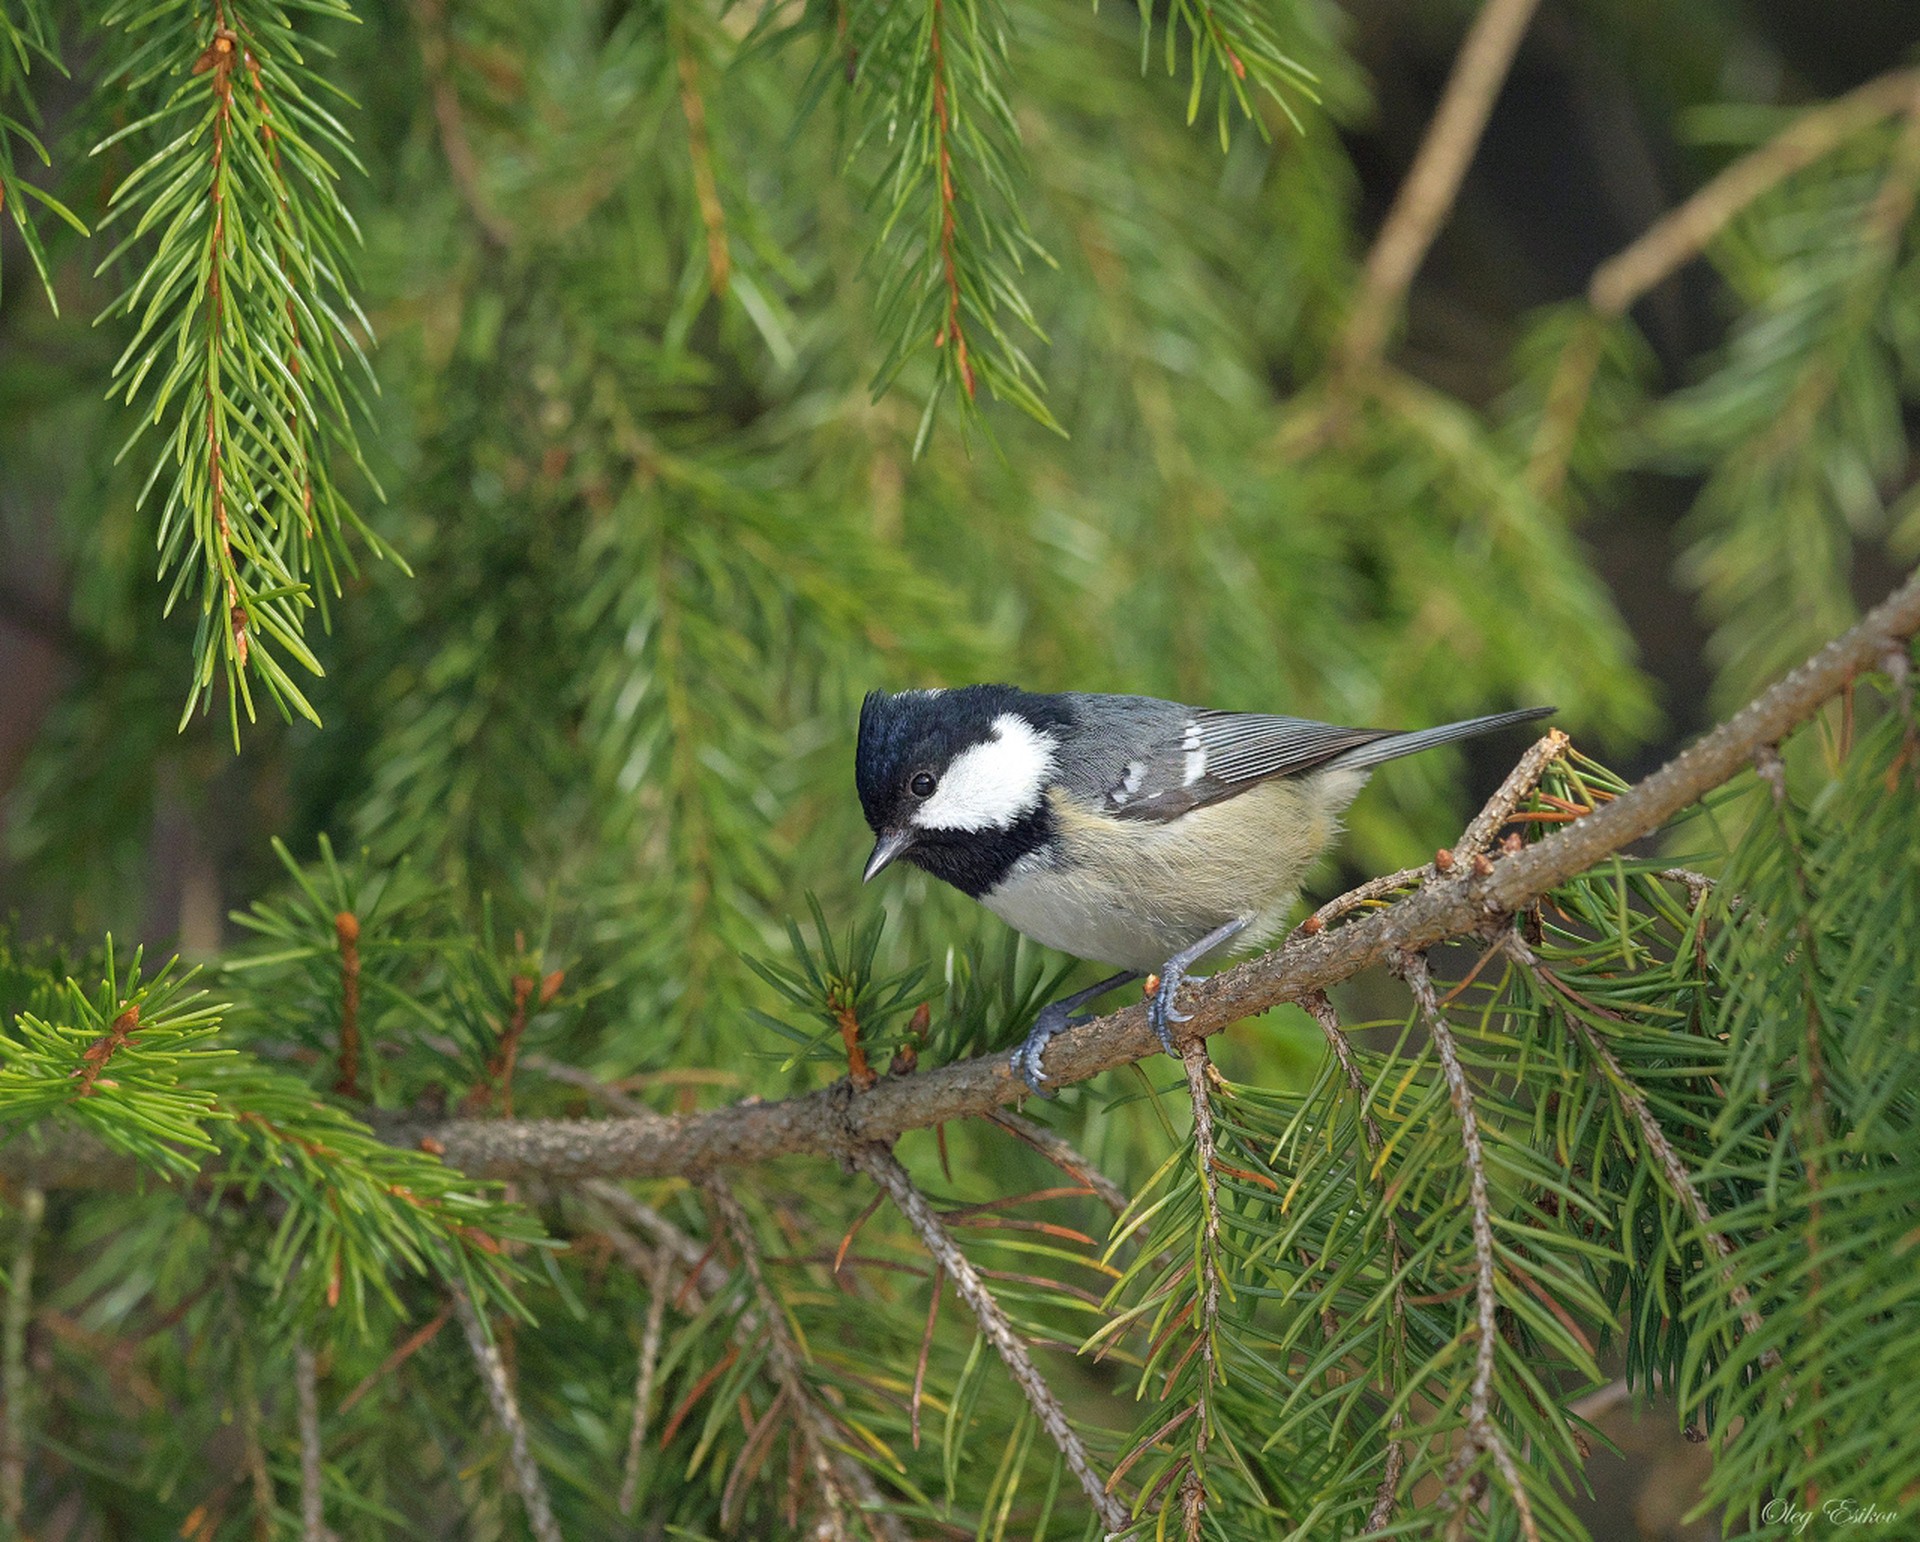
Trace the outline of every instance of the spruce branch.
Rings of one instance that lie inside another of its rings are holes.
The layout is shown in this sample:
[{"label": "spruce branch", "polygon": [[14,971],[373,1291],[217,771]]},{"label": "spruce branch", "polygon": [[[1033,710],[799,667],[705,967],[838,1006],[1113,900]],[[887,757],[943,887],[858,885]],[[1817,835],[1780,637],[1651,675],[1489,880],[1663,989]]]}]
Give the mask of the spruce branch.
[{"label": "spruce branch", "polygon": [[981,1331],[1027,1399],[1040,1426],[1059,1451],[1108,1533],[1119,1532],[1128,1525],[1127,1513],[1094,1468],[1082,1441],[980,1274],[959,1248],[937,1213],[890,1150],[876,1143],[853,1148],[847,1155],[855,1167],[869,1175],[885,1191],[920,1238],[931,1257],[975,1315]]},{"label": "spruce branch", "polygon": [[1920,70],[1904,69],[1887,73],[1830,102],[1806,110],[1770,140],[1729,165],[1594,271],[1586,293],[1594,321],[1574,331],[1564,346],[1548,388],[1546,404],[1529,453],[1528,482],[1544,496],[1556,495],[1564,483],[1576,435],[1603,351],[1606,326],[1623,317],[1647,294],[1701,254],[1740,214],[1790,176],[1810,166],[1896,113],[1913,112],[1920,93]]},{"label": "spruce branch", "polygon": [[0,214],[11,216],[53,314],[59,315],[58,297],[53,285],[45,241],[30,205],[37,204],[85,238],[88,228],[63,202],[23,177],[18,153],[23,150],[44,168],[53,164],[51,155],[35,130],[41,119],[28,82],[36,59],[60,74],[67,74],[57,49],[57,22],[44,0],[19,0],[17,12],[13,3],[0,8]]},{"label": "spruce branch", "polygon": [[[1867,616],[1658,770],[1607,803],[1520,851],[1498,855],[1486,876],[1470,871],[1439,876],[1403,900],[1364,918],[1295,939],[1263,956],[1189,986],[1182,1003],[1194,1013],[1181,1038],[1206,1036],[1272,1006],[1335,985],[1406,950],[1482,933],[1490,919],[1517,913],[1554,888],[1640,840],[1746,768],[1756,747],[1777,742],[1920,631],[1920,572]],[[467,1120],[382,1125],[385,1138],[399,1145],[437,1150],[446,1165],[470,1177],[562,1179],[675,1176],[753,1164],[792,1153],[837,1154],[916,1129],[992,1112],[1021,1100],[1025,1090],[1002,1055],[992,1054],[881,1081],[857,1097],[846,1083],[776,1102],[750,1101],[700,1114],[595,1120]],[[1075,1083],[1159,1052],[1143,1006],[1135,1005],[1061,1034],[1049,1048],[1049,1072],[1064,1083]],[[126,1174],[101,1144],[67,1139],[0,1147],[0,1173],[51,1187],[123,1182]]]},{"label": "spruce branch", "polygon": [[[1671,1194],[1684,1206],[1717,1257],[1719,1276],[1748,1336],[1757,1339],[1764,1328],[1746,1285],[1734,1274],[1734,1252],[1723,1227],[1716,1222],[1694,1177],[1676,1151],[1639,1088],[1603,1040],[1581,1016],[1569,1012],[1568,1019],[1590,1055],[1604,1068],[1612,1092],[1630,1113]],[[1515,931],[1507,928],[1498,941],[1544,988],[1566,997],[1573,993]],[[1777,1367],[1779,1352],[1769,1348],[1761,1352],[1762,1363]],[[1580,1004],[1607,1017],[1615,1015],[1584,1001]],[[1679,882],[1700,875],[1680,873]]]},{"label": "spruce branch", "polygon": [[853,99],[864,118],[855,153],[879,142],[894,145],[875,192],[883,213],[877,248],[890,270],[883,274],[879,310],[889,349],[872,383],[877,395],[930,343],[935,357],[934,381],[915,446],[924,446],[940,397],[955,390],[964,409],[973,406],[980,385],[1049,426],[1056,427],[1039,394],[1040,379],[1014,329],[1042,338],[1021,278],[1027,260],[1051,261],[1030,233],[1016,181],[1023,159],[1011,102],[1007,52],[1010,27],[1003,0],[923,0],[915,6],[851,0],[845,17],[856,64]]},{"label": "spruce branch", "polygon": [[757,1310],[758,1327],[766,1336],[773,1378],[796,1423],[805,1458],[814,1473],[826,1522],[835,1538],[849,1537],[846,1516],[853,1511],[879,1542],[902,1536],[895,1518],[878,1509],[879,1495],[870,1482],[849,1481],[861,1469],[839,1457],[834,1422],[815,1394],[781,1302],[768,1284],[757,1241],[740,1202],[722,1176],[710,1175],[701,1184],[724,1232],[740,1255]]},{"label": "spruce branch", "polygon": [[[1363,919],[1297,939],[1268,954],[1191,986],[1182,1003],[1194,1014],[1182,1037],[1205,1036],[1259,1010],[1334,985],[1403,951],[1481,932],[1489,918],[1516,913],[1555,887],[1649,834],[1745,768],[1755,747],[1776,742],[1920,629],[1919,572],[1863,620],[1633,788],[1519,852],[1500,855],[1485,878],[1471,871],[1439,877],[1399,903]],[[844,1085],[774,1103],[752,1103],[692,1116],[592,1122],[504,1121],[401,1127],[393,1138],[412,1141],[426,1135],[442,1143],[448,1163],[476,1176],[662,1176],[753,1163],[799,1151],[830,1153],[1018,1102],[1024,1087],[1000,1055],[992,1055],[889,1079],[857,1097]],[[1051,1074],[1069,1084],[1157,1052],[1143,1006],[1133,1006],[1059,1035],[1048,1050]]]},{"label": "spruce branch", "polygon": [[668,1286],[671,1281],[671,1262],[666,1249],[658,1250],[647,1271],[648,1303],[637,1360],[633,1412],[628,1434],[618,1506],[621,1515],[631,1517],[637,1500],[643,1453],[658,1368]]},{"label": "spruce branch", "polygon": [[1449,1483],[1455,1487],[1449,1506],[1454,1512],[1448,1535],[1455,1536],[1470,1501],[1460,1485],[1482,1454],[1490,1457],[1514,1505],[1526,1542],[1540,1542],[1531,1502],[1492,1406],[1491,1395],[1498,1338],[1495,1243],[1488,1170],[1474,1098],[1453,1032],[1436,997],[1424,955],[1409,949],[1401,955],[1399,971],[1407,982],[1439,1058],[1462,1141],[1464,1163],[1467,1171],[1475,1272],[1476,1329],[1473,1370],[1466,1412],[1466,1439],[1449,1470]]},{"label": "spruce branch", "polygon": [[1885,74],[1824,105],[1807,110],[1773,138],[1724,169],[1595,271],[1588,286],[1589,305],[1602,317],[1622,317],[1646,294],[1706,249],[1737,215],[1781,182],[1886,118],[1920,108],[1920,69],[1902,69]]},{"label": "spruce branch", "polygon": [[1391,1522],[1407,1457],[1405,1442],[1397,1438],[1405,1423],[1398,1387],[1405,1377],[1405,1329],[1407,1306],[1404,1278],[1406,1255],[1393,1196],[1383,1175],[1385,1138],[1369,1105],[1369,1087],[1349,1039],[1326,992],[1312,990],[1298,1001],[1318,1025],[1353,1095],[1367,1148],[1371,1170],[1381,1187],[1386,1237],[1392,1274],[1393,1349],[1390,1375],[1381,1386],[1391,1409],[1384,1470],[1364,1530],[1369,1534],[1382,1530]]},{"label": "spruce branch", "polygon": [[[117,186],[104,225],[127,229],[102,271],[134,251],[146,259],[104,314],[127,322],[130,337],[115,367],[113,393],[140,410],[123,456],[152,429],[161,436],[142,501],[160,486],[157,542],[168,610],[185,595],[201,609],[192,682],[182,722],[224,682],[236,746],[242,710],[252,721],[256,681],[284,714],[319,719],[288,668],[322,672],[304,633],[309,610],[325,607],[355,565],[350,536],[378,555],[394,555],[364,524],[334,480],[336,456],[363,465],[354,429],[373,381],[358,334],[367,329],[353,298],[351,249],[359,237],[338,191],[337,161],[358,168],[346,129],[322,99],[330,89],[310,64],[291,9],[273,0],[166,0],[150,6],[119,0],[102,20],[126,51],[117,68],[138,117],[95,147],[96,154],[127,136],[155,142],[150,155]],[[305,12],[347,22],[354,18],[345,0],[310,0]]]},{"label": "spruce branch", "polygon": [[700,61],[695,55],[690,26],[677,3],[668,4],[668,33],[679,83],[679,102],[687,130],[689,164],[706,243],[709,290],[716,299],[726,297],[732,272],[727,220],[716,177],[712,144],[707,125],[707,106],[700,79]]},{"label": "spruce branch", "polygon": [[1350,379],[1364,374],[1378,359],[1412,280],[1453,204],[1538,0],[1486,0],[1463,42],[1434,118],[1367,258],[1361,286],[1335,350],[1336,370]]},{"label": "spruce branch", "polygon": [[455,1284],[450,1295],[454,1312],[460,1323],[497,1423],[508,1440],[508,1470],[522,1501],[529,1528],[537,1542],[562,1542],[543,1475],[531,1452],[528,1433],[515,1390],[498,1347],[466,1290]]},{"label": "spruce branch", "polygon": [[361,986],[359,945],[360,927],[358,918],[350,911],[342,910],[334,916],[334,925],[340,959],[342,1005],[339,1034],[338,1070],[334,1090],[343,1097],[356,1098],[361,1096],[358,1080],[361,1052],[359,1019]]},{"label": "spruce branch", "polygon": [[1202,1219],[1196,1267],[1200,1276],[1192,1316],[1192,1330],[1199,1348],[1199,1370],[1190,1448],[1179,1500],[1186,1542],[1200,1542],[1206,1507],[1205,1461],[1212,1432],[1211,1398],[1220,1373],[1216,1353],[1221,1295],[1225,1274],[1222,1256],[1218,1162],[1213,1125],[1210,1074],[1214,1074],[1204,1039],[1191,1039],[1182,1048],[1182,1062],[1193,1112],[1192,1140],[1199,1177]]},{"label": "spruce branch", "polygon": [[444,0],[415,0],[414,10],[422,67],[428,86],[442,152],[450,178],[483,240],[502,251],[513,244],[514,231],[496,208],[485,190],[457,90],[451,75]]},{"label": "spruce branch", "polygon": [[295,1345],[295,1399],[298,1430],[300,1489],[301,1542],[326,1542],[329,1534],[324,1519],[323,1453],[318,1400],[317,1356],[309,1344],[302,1338]]}]

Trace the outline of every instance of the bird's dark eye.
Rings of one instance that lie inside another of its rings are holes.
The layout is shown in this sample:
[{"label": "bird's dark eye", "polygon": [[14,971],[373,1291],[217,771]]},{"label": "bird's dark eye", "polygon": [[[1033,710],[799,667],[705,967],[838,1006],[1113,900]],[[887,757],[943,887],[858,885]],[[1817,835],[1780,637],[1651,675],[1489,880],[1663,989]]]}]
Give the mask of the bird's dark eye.
[{"label": "bird's dark eye", "polygon": [[936,787],[936,779],[930,773],[924,771],[916,773],[910,780],[909,785],[910,790],[915,796],[923,799],[932,795]]}]

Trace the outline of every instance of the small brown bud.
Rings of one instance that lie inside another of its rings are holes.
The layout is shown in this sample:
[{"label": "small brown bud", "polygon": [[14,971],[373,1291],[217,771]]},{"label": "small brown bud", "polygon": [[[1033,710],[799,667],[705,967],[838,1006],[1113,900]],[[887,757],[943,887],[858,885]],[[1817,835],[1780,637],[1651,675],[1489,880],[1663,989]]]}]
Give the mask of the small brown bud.
[{"label": "small brown bud", "polygon": [[1523,838],[1517,831],[1507,833],[1502,843],[1502,852],[1509,855],[1520,853],[1524,849],[1525,843]]},{"label": "small brown bud", "polygon": [[1318,914],[1308,916],[1302,924],[1301,931],[1307,935],[1313,935],[1323,931],[1325,923]]},{"label": "small brown bud", "polygon": [[445,1144],[431,1135],[420,1137],[418,1143],[419,1149],[428,1154],[438,1157],[445,1156]]},{"label": "small brown bud", "polygon": [[1437,850],[1434,857],[1434,867],[1442,873],[1451,872],[1455,864],[1453,851],[1444,847]]},{"label": "small brown bud", "polygon": [[541,982],[538,1000],[540,1006],[545,1007],[556,997],[564,981],[564,970],[556,969],[546,975]]},{"label": "small brown bud", "polygon": [[354,913],[343,911],[336,914],[334,921],[337,936],[341,943],[346,944],[357,942],[360,932],[360,924]]},{"label": "small brown bud", "polygon": [[1472,869],[1475,875],[1483,878],[1491,875],[1493,868],[1492,864],[1485,854],[1476,852],[1472,859]]}]

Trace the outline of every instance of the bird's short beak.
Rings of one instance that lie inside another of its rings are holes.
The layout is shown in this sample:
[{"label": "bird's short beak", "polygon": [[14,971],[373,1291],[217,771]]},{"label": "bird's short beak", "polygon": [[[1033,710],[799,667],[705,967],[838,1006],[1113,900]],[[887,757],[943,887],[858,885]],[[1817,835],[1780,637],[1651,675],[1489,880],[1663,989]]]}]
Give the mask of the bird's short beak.
[{"label": "bird's short beak", "polygon": [[912,845],[913,831],[906,829],[885,832],[878,840],[864,869],[863,882],[870,881]]}]

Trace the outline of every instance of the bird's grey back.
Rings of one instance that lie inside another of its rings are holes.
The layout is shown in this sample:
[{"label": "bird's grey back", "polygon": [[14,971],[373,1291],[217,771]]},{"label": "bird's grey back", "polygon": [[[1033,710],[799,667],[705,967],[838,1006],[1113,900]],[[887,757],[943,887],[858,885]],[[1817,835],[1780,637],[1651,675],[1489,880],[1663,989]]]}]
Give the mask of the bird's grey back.
[{"label": "bird's grey back", "polygon": [[1140,764],[1136,785],[1180,781],[1180,744],[1192,709],[1179,703],[1143,696],[1064,692],[1063,699],[1074,714],[1076,731],[1058,749],[1058,780],[1074,795],[1094,804],[1108,803],[1110,794],[1128,781],[1130,767]]},{"label": "bird's grey back", "polygon": [[1075,731],[1056,747],[1058,777],[1072,795],[1123,819],[1167,820],[1233,796],[1265,781],[1338,768],[1361,772],[1387,760],[1543,716],[1550,708],[1525,709],[1410,732],[1354,728],[1280,715],[1218,711],[1147,697],[1075,693],[1059,697],[1075,718]]},{"label": "bird's grey back", "polygon": [[1383,731],[1352,729],[1292,717],[1216,711],[1143,696],[1108,696],[1080,693],[1064,697],[1075,715],[1076,731],[1059,751],[1059,776],[1070,792],[1122,818],[1165,820],[1236,794],[1264,780],[1307,771],[1389,735]]}]

